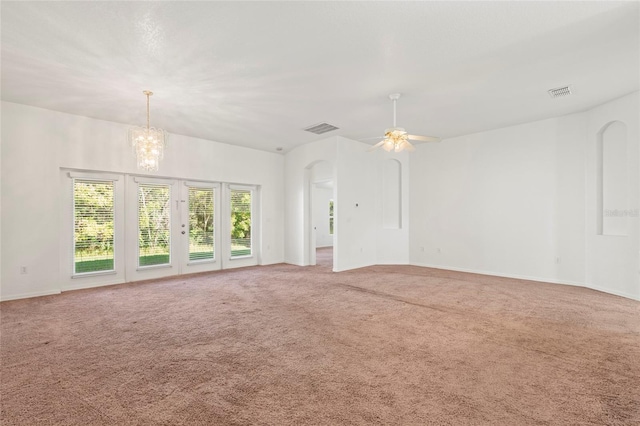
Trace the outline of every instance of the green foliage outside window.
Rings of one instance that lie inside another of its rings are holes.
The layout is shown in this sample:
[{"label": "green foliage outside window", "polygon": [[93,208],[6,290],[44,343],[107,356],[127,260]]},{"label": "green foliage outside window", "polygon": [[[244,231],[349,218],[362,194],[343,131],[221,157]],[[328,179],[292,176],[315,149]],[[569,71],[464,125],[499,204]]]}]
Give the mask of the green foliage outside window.
[{"label": "green foliage outside window", "polygon": [[189,188],[189,260],[201,260],[214,258],[214,190],[210,188]]},{"label": "green foliage outside window", "polygon": [[104,182],[75,180],[74,186],[74,273],[80,273],[113,270],[114,264],[114,191],[113,182]]},{"label": "green foliage outside window", "polygon": [[139,186],[138,197],[139,259],[139,266],[145,266],[162,264],[166,264],[170,262],[170,187],[166,185],[149,185],[145,184]]},{"label": "green foliage outside window", "polygon": [[[74,273],[114,270],[114,182],[84,181],[76,180],[74,184]],[[138,221],[139,267],[170,263],[170,186],[142,184],[138,188]],[[203,188],[189,188],[189,260],[214,259],[214,196],[213,189]],[[251,191],[235,190],[231,192],[231,256],[251,255],[252,251],[251,222]]]},{"label": "green foliage outside window", "polygon": [[231,252],[232,256],[251,255],[251,191],[233,190],[231,194]]}]

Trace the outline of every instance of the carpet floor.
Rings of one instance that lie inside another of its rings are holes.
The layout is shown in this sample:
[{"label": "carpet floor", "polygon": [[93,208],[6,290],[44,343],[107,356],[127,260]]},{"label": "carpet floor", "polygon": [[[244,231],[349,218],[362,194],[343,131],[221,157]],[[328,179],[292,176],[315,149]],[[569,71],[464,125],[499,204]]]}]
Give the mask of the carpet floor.
[{"label": "carpet floor", "polygon": [[331,249],[318,251],[318,267],[299,267],[281,264],[85,290],[0,304],[1,316],[0,424],[7,425],[340,425],[345,424],[454,425],[640,425],[640,302],[581,288],[407,266],[378,266],[340,273],[331,273]]}]

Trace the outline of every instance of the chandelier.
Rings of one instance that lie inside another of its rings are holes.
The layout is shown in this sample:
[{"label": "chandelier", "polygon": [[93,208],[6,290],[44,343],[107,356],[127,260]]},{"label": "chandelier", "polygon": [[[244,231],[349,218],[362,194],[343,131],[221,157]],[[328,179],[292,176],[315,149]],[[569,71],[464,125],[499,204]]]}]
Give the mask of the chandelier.
[{"label": "chandelier", "polygon": [[153,92],[144,90],[143,92],[147,98],[147,123],[146,127],[137,127],[129,129],[129,140],[132,146],[137,162],[137,168],[141,170],[152,171],[157,171],[159,166],[159,162],[163,157],[168,137],[168,133],[161,129],[150,127],[150,103],[149,99]]}]

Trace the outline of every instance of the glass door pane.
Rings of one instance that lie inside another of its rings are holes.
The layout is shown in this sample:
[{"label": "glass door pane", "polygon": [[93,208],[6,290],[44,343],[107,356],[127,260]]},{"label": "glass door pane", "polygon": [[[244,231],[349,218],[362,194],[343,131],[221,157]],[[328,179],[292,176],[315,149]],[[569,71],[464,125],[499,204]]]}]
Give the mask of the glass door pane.
[{"label": "glass door pane", "polygon": [[232,189],[230,193],[231,225],[231,258],[237,257],[248,256],[252,256],[252,239],[251,235],[252,219],[251,215],[252,211],[252,190],[242,190]]},{"label": "glass door pane", "polygon": [[168,265],[171,261],[170,257],[171,229],[170,204],[171,194],[169,185],[144,184],[140,183],[138,187],[138,267],[161,265]]},{"label": "glass door pane", "polygon": [[110,181],[81,180],[75,179],[74,185],[74,274],[78,274],[114,270],[114,183]]},{"label": "glass door pane", "polygon": [[215,193],[213,188],[207,188],[189,187],[188,191],[189,223],[189,262],[215,259],[215,210],[214,205]]}]

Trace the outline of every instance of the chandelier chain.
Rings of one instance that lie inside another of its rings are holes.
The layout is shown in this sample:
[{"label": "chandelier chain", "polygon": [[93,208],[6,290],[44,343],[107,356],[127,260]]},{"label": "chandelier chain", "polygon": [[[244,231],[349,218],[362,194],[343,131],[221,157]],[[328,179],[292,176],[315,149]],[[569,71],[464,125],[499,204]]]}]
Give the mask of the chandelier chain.
[{"label": "chandelier chain", "polygon": [[150,96],[153,95],[153,92],[146,90],[142,92],[146,95],[147,99],[147,129],[150,129]]}]

